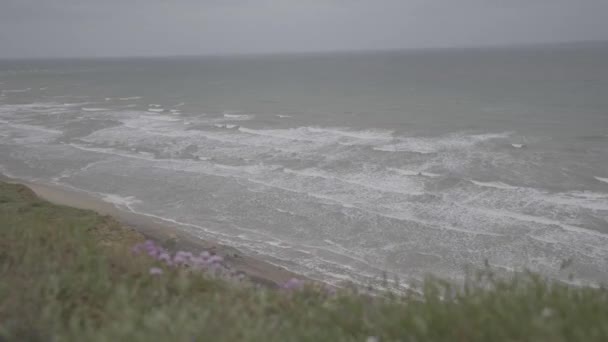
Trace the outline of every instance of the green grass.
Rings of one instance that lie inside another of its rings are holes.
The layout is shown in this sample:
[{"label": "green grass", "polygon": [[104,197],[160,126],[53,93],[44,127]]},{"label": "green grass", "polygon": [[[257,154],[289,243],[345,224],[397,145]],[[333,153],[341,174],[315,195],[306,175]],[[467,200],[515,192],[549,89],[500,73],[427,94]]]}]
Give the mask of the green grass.
[{"label": "green grass", "polygon": [[297,291],[263,289],[180,270],[167,270],[160,276],[149,275],[148,269],[159,264],[144,256],[134,257],[129,248],[142,239],[139,235],[122,227],[111,219],[91,212],[53,205],[38,199],[24,186],[0,183],[0,340],[19,341],[369,341],[608,341],[608,293],[605,289],[575,288],[545,281],[532,275],[506,280],[493,280],[491,276],[480,276],[472,280],[466,289],[445,299],[445,286],[439,281],[427,281],[423,298],[391,295],[372,297],[345,291],[334,295],[313,288]]}]

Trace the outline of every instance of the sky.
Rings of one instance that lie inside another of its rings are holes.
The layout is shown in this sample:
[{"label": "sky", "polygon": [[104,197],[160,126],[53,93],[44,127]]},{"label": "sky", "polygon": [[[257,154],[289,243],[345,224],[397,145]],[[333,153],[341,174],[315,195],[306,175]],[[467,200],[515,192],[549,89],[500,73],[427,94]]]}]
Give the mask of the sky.
[{"label": "sky", "polygon": [[598,40],[608,40],[608,0],[0,0],[0,58],[82,57],[246,54],[354,50],[407,49],[545,43]]}]

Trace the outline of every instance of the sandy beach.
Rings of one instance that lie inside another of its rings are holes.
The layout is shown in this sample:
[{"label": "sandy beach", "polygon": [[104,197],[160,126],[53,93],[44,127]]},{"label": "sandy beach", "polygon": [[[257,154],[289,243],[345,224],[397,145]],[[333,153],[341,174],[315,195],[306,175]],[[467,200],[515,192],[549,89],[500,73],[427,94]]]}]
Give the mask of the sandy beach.
[{"label": "sandy beach", "polygon": [[211,241],[202,239],[186,232],[183,228],[175,224],[150,217],[118,209],[113,205],[88,194],[57,186],[36,183],[8,177],[0,173],[0,180],[13,183],[19,183],[25,185],[31,189],[41,198],[55,204],[73,207],[81,209],[92,210],[102,215],[108,215],[125,225],[134,229],[146,237],[169,247],[169,249],[196,252],[206,250],[222,256],[229,267],[234,270],[245,274],[256,283],[272,287],[276,287],[292,278],[304,278],[280,267],[244,254],[234,248]]}]

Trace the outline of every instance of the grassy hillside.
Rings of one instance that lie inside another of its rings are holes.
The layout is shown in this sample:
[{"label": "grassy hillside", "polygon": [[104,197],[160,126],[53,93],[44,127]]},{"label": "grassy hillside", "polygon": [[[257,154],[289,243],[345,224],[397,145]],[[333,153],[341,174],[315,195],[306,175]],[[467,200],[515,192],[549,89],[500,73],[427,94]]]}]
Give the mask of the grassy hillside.
[{"label": "grassy hillside", "polygon": [[306,287],[299,289],[299,284],[289,284],[290,289],[275,290],[256,287],[234,277],[216,276],[218,268],[210,267],[204,272],[180,265],[164,260],[162,255],[149,256],[144,245],[140,254],[133,254],[132,246],[144,241],[140,235],[122,227],[112,219],[87,211],[53,205],[38,199],[25,186],[0,183],[0,340],[17,341],[367,341],[608,341],[608,291],[603,289],[575,288],[546,282],[532,275],[506,281],[492,280],[492,276],[479,276],[464,290],[457,293],[447,289],[438,281],[428,281],[423,298],[386,296],[372,298],[347,291],[334,293],[321,288]]}]

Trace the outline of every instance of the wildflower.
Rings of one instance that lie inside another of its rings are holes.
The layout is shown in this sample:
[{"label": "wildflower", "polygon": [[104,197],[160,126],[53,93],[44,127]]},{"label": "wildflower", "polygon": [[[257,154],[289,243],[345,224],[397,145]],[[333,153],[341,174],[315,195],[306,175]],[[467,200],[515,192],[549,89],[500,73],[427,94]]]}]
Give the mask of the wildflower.
[{"label": "wildflower", "polygon": [[286,282],[281,286],[283,289],[290,290],[297,290],[302,288],[305,284],[305,282],[301,280],[294,278],[292,278]]},{"label": "wildflower", "polygon": [[193,257],[192,253],[182,251],[178,251],[175,255],[173,261],[175,264],[182,265],[190,264]]},{"label": "wildflower", "polygon": [[173,263],[171,259],[171,257],[168,253],[164,252],[158,256],[158,260],[161,261],[165,262],[166,264],[170,266],[174,264]]},{"label": "wildflower", "polygon": [[154,258],[158,258],[161,254],[165,253],[165,250],[161,247],[156,245],[154,241],[150,240],[148,240],[144,243],[144,247],[148,255]]},{"label": "wildflower", "polygon": [[336,288],[332,286],[328,285],[326,285],[325,284],[324,289],[327,295],[332,296],[336,295],[337,293]]},{"label": "wildflower", "polygon": [[203,269],[208,267],[209,265],[208,261],[206,259],[198,257],[192,257],[190,260],[192,266],[196,268]]},{"label": "wildflower", "polygon": [[143,244],[144,247],[148,249],[148,248],[152,248],[157,246],[156,245],[154,241],[152,240],[146,240]]},{"label": "wildflower", "polygon": [[149,273],[152,275],[161,275],[163,272],[164,271],[160,268],[156,267],[152,267],[151,269],[150,267]]},{"label": "wildflower", "polygon": [[214,264],[221,263],[223,260],[224,259],[220,256],[218,255],[214,255],[207,259],[207,263],[210,264]]},{"label": "wildflower", "polygon": [[179,265],[186,264],[188,260],[182,257],[183,256],[176,255],[173,260],[173,263],[177,265]]}]

